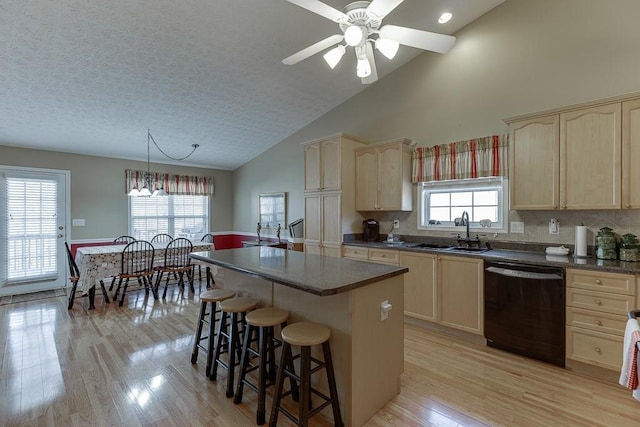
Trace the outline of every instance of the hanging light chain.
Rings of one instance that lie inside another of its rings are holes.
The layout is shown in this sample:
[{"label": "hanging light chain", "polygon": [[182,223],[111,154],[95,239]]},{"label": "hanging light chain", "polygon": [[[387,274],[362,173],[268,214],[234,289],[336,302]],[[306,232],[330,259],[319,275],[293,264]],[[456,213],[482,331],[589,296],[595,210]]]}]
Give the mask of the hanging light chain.
[{"label": "hanging light chain", "polygon": [[199,146],[199,144],[191,144],[192,150],[190,153],[183,157],[179,158],[173,157],[164,152],[156,142],[150,132],[150,130],[148,130],[148,138],[162,154],[168,158],[173,160],[178,161],[184,160],[190,157],[196,150]]}]

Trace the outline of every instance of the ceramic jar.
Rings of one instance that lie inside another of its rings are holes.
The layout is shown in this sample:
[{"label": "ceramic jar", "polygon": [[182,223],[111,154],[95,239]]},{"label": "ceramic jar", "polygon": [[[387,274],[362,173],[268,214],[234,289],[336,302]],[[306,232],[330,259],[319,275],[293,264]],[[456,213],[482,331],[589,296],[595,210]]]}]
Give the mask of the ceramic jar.
[{"label": "ceramic jar", "polygon": [[638,239],[634,234],[628,233],[621,237],[620,249],[619,254],[619,259],[622,261],[631,261],[635,262],[640,260],[639,254]]},{"label": "ceramic jar", "polygon": [[594,240],[596,240],[596,258],[604,260],[613,260],[617,259],[616,242],[616,236],[612,229],[608,227],[602,227]]}]

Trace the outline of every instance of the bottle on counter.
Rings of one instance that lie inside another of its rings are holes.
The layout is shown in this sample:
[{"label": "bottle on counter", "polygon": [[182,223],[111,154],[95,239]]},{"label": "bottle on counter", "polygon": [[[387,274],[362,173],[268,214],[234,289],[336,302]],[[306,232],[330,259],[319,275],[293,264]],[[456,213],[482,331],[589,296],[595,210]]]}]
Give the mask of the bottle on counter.
[{"label": "bottle on counter", "polygon": [[606,227],[602,227],[595,238],[596,242],[596,258],[604,260],[613,260],[617,259],[617,249],[616,236],[612,228]]}]

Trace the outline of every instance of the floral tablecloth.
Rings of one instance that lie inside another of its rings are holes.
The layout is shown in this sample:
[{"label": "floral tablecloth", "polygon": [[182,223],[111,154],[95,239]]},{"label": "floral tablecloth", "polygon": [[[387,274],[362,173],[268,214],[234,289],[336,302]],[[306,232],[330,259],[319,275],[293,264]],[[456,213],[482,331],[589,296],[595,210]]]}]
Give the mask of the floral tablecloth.
[{"label": "floral tablecloth", "polygon": [[[77,248],[75,260],[80,272],[80,280],[78,284],[78,288],[84,294],[88,293],[90,289],[98,284],[100,279],[110,278],[120,273],[121,267],[121,255],[124,245],[108,245],[104,246],[90,246]],[[167,244],[154,244],[154,264],[162,265],[164,261],[164,257]],[[198,242],[193,244],[193,252],[213,250],[213,243],[206,243]]]}]

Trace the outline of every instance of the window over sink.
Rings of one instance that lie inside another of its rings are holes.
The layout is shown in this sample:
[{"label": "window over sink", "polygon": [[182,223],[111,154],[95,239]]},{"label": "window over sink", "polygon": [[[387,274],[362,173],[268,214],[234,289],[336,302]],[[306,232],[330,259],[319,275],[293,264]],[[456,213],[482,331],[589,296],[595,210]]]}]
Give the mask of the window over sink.
[{"label": "window over sink", "polygon": [[507,232],[508,202],[508,179],[501,177],[483,178],[444,181],[424,182],[418,185],[419,214],[418,219],[418,229],[425,230],[452,231],[460,232],[465,227],[460,227],[463,212],[467,212],[469,216],[469,227],[474,233],[489,232]]}]

